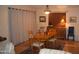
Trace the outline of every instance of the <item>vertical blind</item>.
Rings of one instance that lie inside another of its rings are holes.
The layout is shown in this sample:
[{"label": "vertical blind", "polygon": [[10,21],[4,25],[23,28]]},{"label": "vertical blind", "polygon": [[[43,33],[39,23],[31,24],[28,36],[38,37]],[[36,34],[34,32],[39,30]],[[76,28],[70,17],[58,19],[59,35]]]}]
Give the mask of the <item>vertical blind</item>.
[{"label": "vertical blind", "polygon": [[13,8],[9,8],[9,17],[10,31],[11,40],[14,44],[15,45],[16,45],[25,41],[28,40],[29,35],[28,37],[28,31],[32,31],[35,32],[36,30],[36,13],[33,11],[24,10]]}]

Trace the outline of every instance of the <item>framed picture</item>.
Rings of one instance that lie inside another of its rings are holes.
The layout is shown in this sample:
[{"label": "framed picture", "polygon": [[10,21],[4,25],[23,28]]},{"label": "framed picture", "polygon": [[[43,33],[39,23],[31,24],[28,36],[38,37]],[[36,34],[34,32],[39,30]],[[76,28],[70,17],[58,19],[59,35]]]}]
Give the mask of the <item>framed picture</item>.
[{"label": "framed picture", "polygon": [[76,23],[77,21],[77,17],[75,16],[71,17],[70,18],[70,23]]},{"label": "framed picture", "polygon": [[46,22],[46,16],[39,16],[39,21],[42,22]]}]

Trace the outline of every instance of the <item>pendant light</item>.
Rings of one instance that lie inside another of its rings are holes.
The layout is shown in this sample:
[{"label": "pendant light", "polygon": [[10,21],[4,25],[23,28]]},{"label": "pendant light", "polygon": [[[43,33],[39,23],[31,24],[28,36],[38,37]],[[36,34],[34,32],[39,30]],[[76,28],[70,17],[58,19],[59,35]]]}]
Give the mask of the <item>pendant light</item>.
[{"label": "pendant light", "polygon": [[49,7],[50,6],[46,5],[46,10],[44,10],[45,14],[49,14],[51,11],[50,12]]}]

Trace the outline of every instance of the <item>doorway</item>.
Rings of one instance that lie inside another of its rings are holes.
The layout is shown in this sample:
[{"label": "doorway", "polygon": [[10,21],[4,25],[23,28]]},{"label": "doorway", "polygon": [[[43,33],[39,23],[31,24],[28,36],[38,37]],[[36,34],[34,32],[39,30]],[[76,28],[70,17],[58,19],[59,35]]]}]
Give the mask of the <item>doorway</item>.
[{"label": "doorway", "polygon": [[54,27],[57,33],[55,37],[61,39],[66,39],[66,13],[50,13],[49,16],[49,26],[52,25],[53,27],[53,29]]}]

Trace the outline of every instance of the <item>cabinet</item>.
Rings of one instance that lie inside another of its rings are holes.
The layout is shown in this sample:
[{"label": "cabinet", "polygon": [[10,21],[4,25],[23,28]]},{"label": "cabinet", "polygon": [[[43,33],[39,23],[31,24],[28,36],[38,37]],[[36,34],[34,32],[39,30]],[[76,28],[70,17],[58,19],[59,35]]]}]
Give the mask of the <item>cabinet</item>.
[{"label": "cabinet", "polygon": [[61,39],[66,39],[66,28],[56,28],[56,33],[57,31],[56,38]]}]

